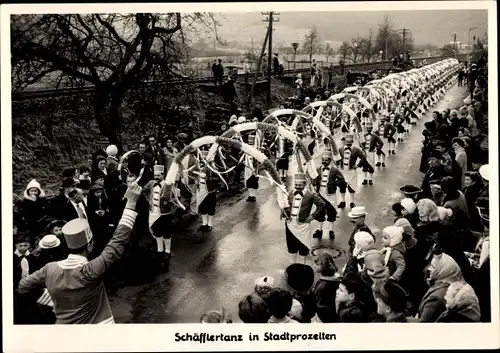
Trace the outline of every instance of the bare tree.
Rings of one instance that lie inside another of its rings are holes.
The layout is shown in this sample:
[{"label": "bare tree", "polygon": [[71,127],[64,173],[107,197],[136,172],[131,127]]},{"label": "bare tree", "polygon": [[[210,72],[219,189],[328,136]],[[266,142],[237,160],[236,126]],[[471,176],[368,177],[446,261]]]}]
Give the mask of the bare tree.
[{"label": "bare tree", "polygon": [[324,48],[324,53],[326,56],[326,62],[328,62],[330,58],[335,56],[335,49],[333,49],[329,43],[327,43]]},{"label": "bare tree", "polygon": [[[375,38],[374,48],[376,52],[383,51],[387,59],[391,56],[398,56],[399,54],[403,54],[403,41],[402,34],[395,29],[393,24],[386,14],[383,19],[379,24],[377,34]],[[414,50],[414,46],[413,39],[409,33],[405,38],[404,45],[404,50],[412,52]]]},{"label": "bare tree", "polygon": [[338,52],[342,60],[345,62],[348,57],[350,57],[351,53],[351,48],[352,50],[350,43],[344,40],[338,50]]},{"label": "bare tree", "polygon": [[308,54],[310,63],[312,62],[312,58],[314,54],[318,53],[321,50],[320,39],[318,31],[316,27],[313,27],[308,34],[305,35],[303,49],[304,53]]},{"label": "bare tree", "polygon": [[444,56],[454,56],[455,54],[455,50],[453,46],[454,45],[449,44],[445,44],[441,49],[443,57]]},{"label": "bare tree", "polygon": [[213,15],[209,13],[192,13],[188,14],[174,13],[159,14],[147,13],[135,14],[111,14],[29,15],[11,16],[11,53],[13,90],[19,90],[48,77],[55,82],[56,87],[80,87],[86,84],[94,85],[95,90],[92,102],[94,115],[102,134],[121,149],[120,133],[122,118],[121,108],[128,91],[146,79],[159,79],[163,81],[186,76],[181,64],[189,57],[188,33],[195,34],[202,31],[217,32],[218,24]]}]

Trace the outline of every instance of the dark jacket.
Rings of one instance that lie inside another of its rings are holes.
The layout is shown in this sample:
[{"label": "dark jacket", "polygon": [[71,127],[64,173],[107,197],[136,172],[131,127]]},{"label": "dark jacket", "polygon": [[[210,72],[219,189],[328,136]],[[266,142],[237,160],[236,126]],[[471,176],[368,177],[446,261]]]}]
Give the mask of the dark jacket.
[{"label": "dark jacket", "polygon": [[443,165],[439,165],[439,166],[431,168],[427,171],[424,177],[421,188],[423,191],[420,198],[432,198],[430,187],[430,180],[440,180],[447,176],[451,176],[451,169]]},{"label": "dark jacket", "polygon": [[333,309],[335,312],[335,300],[336,292],[340,284],[341,278],[337,276],[332,276],[328,277],[324,276],[321,276],[316,283],[314,287],[314,291],[316,298],[316,304],[319,306],[326,306]]},{"label": "dark jacket", "polygon": [[419,322],[436,322],[440,315],[446,311],[446,302],[444,298],[446,294],[449,284],[443,282],[439,282],[429,288],[429,289],[422,299],[419,308]]},{"label": "dark jacket", "polygon": [[386,265],[389,270],[390,275],[397,281],[399,281],[405,272],[406,266],[404,255],[406,254],[406,250],[402,242],[391,247],[391,253],[387,264]]},{"label": "dark jacket", "polygon": [[[329,168],[329,172],[327,186],[327,193],[330,195],[335,194],[337,187],[342,185],[345,181],[344,177],[342,173],[339,168],[332,164],[327,168]],[[320,191],[322,178],[323,166],[317,169],[318,176],[314,181],[313,179],[313,184],[317,193],[321,192]]]},{"label": "dark jacket", "polygon": [[341,303],[338,310],[339,322],[346,323],[366,323],[370,321],[362,303],[354,301],[345,304]]}]

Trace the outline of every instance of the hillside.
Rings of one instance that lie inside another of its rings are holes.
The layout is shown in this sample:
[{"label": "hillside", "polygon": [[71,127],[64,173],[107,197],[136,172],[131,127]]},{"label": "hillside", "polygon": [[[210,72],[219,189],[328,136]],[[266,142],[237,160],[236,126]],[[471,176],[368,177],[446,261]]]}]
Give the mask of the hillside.
[{"label": "hillside", "polygon": [[[93,118],[90,96],[74,96],[58,98],[26,100],[12,103],[13,188],[15,193],[21,194],[28,182],[33,178],[37,179],[49,195],[57,191],[60,184],[60,176],[63,168],[74,165],[88,164],[92,154],[100,147],[99,143],[105,140]],[[176,92],[175,97],[164,92],[131,92],[123,108],[125,119],[122,136],[125,150],[135,147],[142,136],[153,132],[172,135],[186,129],[191,119],[204,122],[205,112],[209,110],[222,112],[216,115],[221,122],[229,119],[227,107],[219,94],[193,87],[180,88],[181,92]],[[293,90],[282,83],[273,81],[273,107],[288,96],[293,94]],[[249,93],[245,87],[239,87],[240,106],[244,106]],[[266,93],[261,93],[256,96],[256,101],[264,103]],[[158,132],[155,125],[160,125],[163,132]],[[174,109],[180,106],[185,109]]]}]

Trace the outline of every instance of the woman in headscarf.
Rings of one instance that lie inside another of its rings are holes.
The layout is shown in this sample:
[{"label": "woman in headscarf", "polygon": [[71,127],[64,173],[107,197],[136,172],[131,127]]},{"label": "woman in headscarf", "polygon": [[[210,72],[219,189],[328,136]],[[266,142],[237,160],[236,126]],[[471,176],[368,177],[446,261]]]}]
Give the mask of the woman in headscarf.
[{"label": "woman in headscarf", "polygon": [[28,184],[23,194],[24,198],[21,204],[21,209],[20,211],[26,221],[30,235],[32,241],[41,231],[39,222],[47,213],[47,203],[44,192],[41,188],[40,184],[33,178]]},{"label": "woman in headscarf", "polygon": [[460,267],[462,273],[466,280],[470,280],[472,272],[469,262],[463,251],[462,239],[462,235],[458,235],[451,227],[444,225],[439,216],[438,208],[432,200],[428,199],[421,199],[417,204],[417,208],[419,213],[420,223],[416,230],[415,235],[418,241],[419,251],[425,255],[425,264],[429,261],[434,249],[439,249],[453,258]]},{"label": "woman in headscarf", "polygon": [[459,265],[451,257],[444,253],[434,254],[427,271],[428,275],[426,281],[429,286],[429,289],[420,302],[418,317],[420,322],[436,322],[439,316],[446,311],[446,303],[445,296],[449,286],[453,283],[459,281],[463,280]]},{"label": "woman in headscarf", "polygon": [[455,282],[450,284],[445,295],[446,310],[439,316],[436,322],[452,323],[465,322],[479,322],[481,314],[480,311],[479,302],[473,288],[468,284],[464,282]]}]

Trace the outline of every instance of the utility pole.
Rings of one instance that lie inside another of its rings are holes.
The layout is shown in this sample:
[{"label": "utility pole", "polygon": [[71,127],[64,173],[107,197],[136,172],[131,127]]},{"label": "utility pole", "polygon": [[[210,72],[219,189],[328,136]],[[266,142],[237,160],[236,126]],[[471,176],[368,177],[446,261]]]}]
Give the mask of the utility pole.
[{"label": "utility pole", "polygon": [[269,27],[268,27],[263,43],[262,47],[261,52],[258,59],[257,66],[252,84],[250,96],[248,101],[248,105],[251,106],[255,91],[255,87],[261,67],[262,63],[262,60],[264,55],[267,42],[269,38]]},{"label": "utility pole", "polygon": [[457,46],[457,39],[456,41],[457,34],[455,33],[453,33],[453,45],[454,55],[456,56],[458,50],[456,49],[458,49]]},{"label": "utility pole", "polygon": [[410,34],[410,30],[405,28],[404,28],[399,31],[402,31],[402,54],[404,55],[406,54],[405,51],[406,40],[407,38]]},{"label": "utility pole", "polygon": [[271,85],[272,63],[272,43],[273,23],[275,22],[279,22],[279,18],[275,18],[272,16],[277,15],[275,16],[280,15],[279,13],[275,13],[273,11],[269,12],[262,12],[261,14],[269,17],[267,17],[263,22],[268,22],[268,31],[269,35],[268,50],[268,84],[267,101],[268,105],[271,101]]}]

